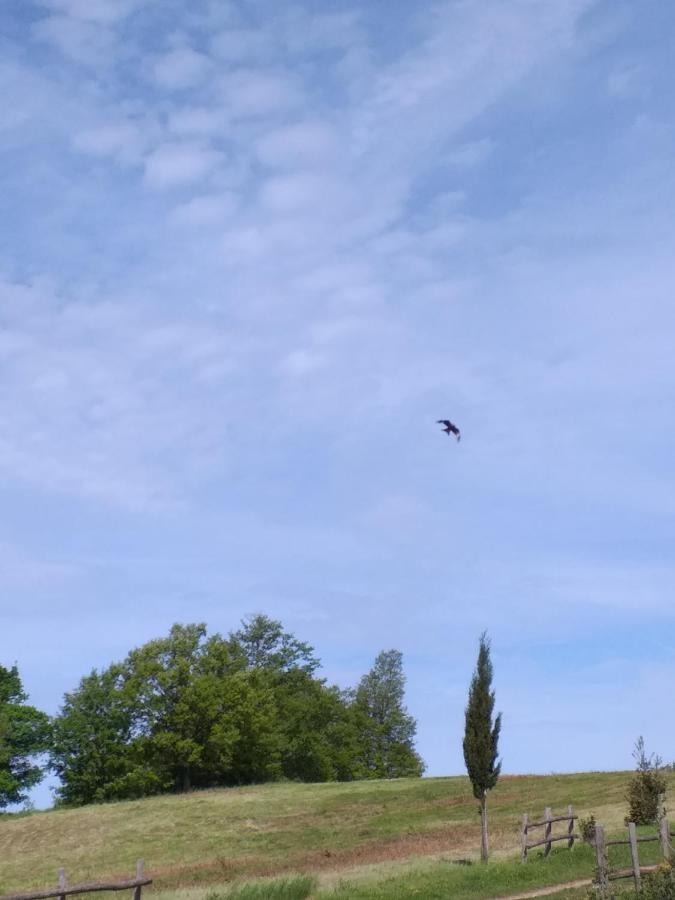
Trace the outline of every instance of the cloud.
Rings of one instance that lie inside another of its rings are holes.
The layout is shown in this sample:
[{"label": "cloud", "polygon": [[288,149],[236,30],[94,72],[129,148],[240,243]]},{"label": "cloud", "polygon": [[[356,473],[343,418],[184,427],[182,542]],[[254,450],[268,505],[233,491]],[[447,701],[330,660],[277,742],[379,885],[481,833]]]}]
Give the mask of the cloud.
[{"label": "cloud", "polygon": [[451,165],[468,167],[478,165],[486,160],[489,155],[494,149],[493,142],[486,138],[469,142],[452,149],[446,156],[446,161]]},{"label": "cloud", "polygon": [[274,48],[273,36],[259,29],[231,28],[220,32],[213,37],[211,44],[214,54],[219,58],[232,63],[239,63],[250,62],[259,64],[272,55]]},{"label": "cloud", "polygon": [[223,137],[227,134],[228,116],[222,108],[186,106],[175,110],[169,117],[168,126],[170,131],[182,136],[219,136]]},{"label": "cloud", "polygon": [[143,6],[147,4],[147,0],[36,0],[41,6],[75,20],[95,23],[103,25],[112,25],[124,19]]},{"label": "cloud", "polygon": [[192,226],[212,226],[225,223],[232,218],[238,207],[238,197],[232,192],[226,192],[219,194],[210,194],[195,197],[175,208],[172,214],[173,221],[179,225]]},{"label": "cloud", "polygon": [[208,74],[210,67],[210,60],[203,54],[199,53],[188,47],[181,47],[164,54],[155,61],[152,66],[152,73],[155,81],[162,87],[168,89],[184,89],[192,87],[204,80]]},{"label": "cloud", "polygon": [[42,559],[37,559],[14,544],[0,541],[0,584],[4,592],[17,589],[32,588],[49,588],[60,582],[69,582],[79,574],[79,568],[71,563],[67,563]]},{"label": "cloud", "polygon": [[[30,621],[40,641],[78,603],[89,634],[87,665],[129,649],[119,610],[133,607],[139,640],[162,632],[174,618],[205,617],[226,630],[245,611],[260,606],[308,631],[334,672],[363,672],[383,642],[406,652],[412,706],[422,718],[423,752],[443,771],[454,739],[448,709],[460,720],[478,632],[492,623],[504,695],[513,714],[508,768],[529,767],[532,730],[519,680],[529,674],[542,684],[568,674],[589,653],[606,665],[629,658],[620,646],[628,634],[645,658],[672,619],[668,599],[673,432],[668,414],[675,378],[672,356],[673,198],[671,114],[655,90],[637,90],[637,72],[651,85],[668,78],[667,47],[652,53],[651,14],[628,11],[608,30],[606,5],[578,0],[547,4],[524,0],[425,3],[402,11],[395,30],[375,4],[323,15],[302,4],[244,18],[233,3],[159,4],[63,2],[42,6],[50,15],[8,39],[0,85],[16,101],[0,111],[5,150],[0,317],[0,483],[13,535],[0,537],[0,554],[35,604]],[[74,680],[84,667],[76,646],[85,626],[72,623],[44,673],[39,648],[7,617],[5,646],[23,645],[54,703],[57,685],[51,675],[68,656]],[[587,674],[596,704],[607,695],[601,672],[579,664],[568,706],[549,688],[561,722],[583,722]],[[436,432],[435,420],[447,414],[463,428],[459,447]],[[31,565],[46,576],[27,585]],[[58,571],[73,564],[77,579]]]},{"label": "cloud", "polygon": [[141,161],[145,149],[148,142],[148,138],[144,130],[135,123],[128,121],[122,121],[102,124],[75,134],[73,138],[73,146],[83,153],[97,157],[109,157],[123,164],[137,163]]},{"label": "cloud", "polygon": [[146,157],[144,178],[147,185],[158,190],[181,187],[201,182],[212,173],[224,161],[221,153],[199,144],[187,142],[182,143],[174,142],[161,145]]},{"label": "cloud", "polygon": [[99,24],[96,20],[92,21],[60,15],[54,15],[41,20],[34,25],[33,33],[38,39],[52,44],[63,54],[76,62],[95,67],[111,63],[116,38],[110,29]]},{"label": "cloud", "polygon": [[256,153],[261,162],[273,168],[299,168],[315,165],[328,165],[336,160],[339,150],[339,137],[335,129],[322,122],[305,121],[277,129],[264,135],[256,144]]},{"label": "cloud", "polygon": [[301,105],[303,101],[303,92],[294,78],[282,71],[269,71],[250,69],[238,69],[220,79],[218,90],[229,115],[240,118],[257,117],[282,114]]},{"label": "cloud", "polygon": [[5,281],[0,286],[5,321],[0,351],[6,369],[0,399],[4,412],[0,435],[0,473],[19,482],[36,485],[46,491],[73,493],[136,509],[173,504],[181,493],[166,469],[151,462],[172,447],[187,440],[193,461],[206,470],[220,427],[211,430],[195,402],[194,390],[206,400],[213,384],[223,383],[237,367],[236,353],[226,332],[205,324],[177,319],[154,322],[148,311],[113,302],[91,304],[75,300],[65,301],[46,286],[24,286]]},{"label": "cloud", "polygon": [[294,377],[303,377],[317,370],[324,364],[325,360],[321,355],[311,351],[299,349],[288,354],[282,362],[281,368],[283,372]]}]

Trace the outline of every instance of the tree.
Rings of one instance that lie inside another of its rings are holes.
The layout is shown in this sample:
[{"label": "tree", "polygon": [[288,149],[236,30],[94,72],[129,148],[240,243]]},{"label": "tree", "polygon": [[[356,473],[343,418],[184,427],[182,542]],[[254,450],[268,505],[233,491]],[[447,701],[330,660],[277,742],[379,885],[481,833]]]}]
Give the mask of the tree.
[{"label": "tree", "polygon": [[282,623],[260,613],[244,619],[241,629],[230,635],[229,644],[233,654],[243,658],[249,671],[256,672],[273,690],[276,713],[277,731],[283,777],[293,780],[316,782],[353,779],[355,775],[357,758],[354,721],[349,712],[349,700],[337,688],[326,685],[325,680],[316,677],[315,672],[320,665],[312,647],[284,630]]},{"label": "tree", "polygon": [[493,719],[495,695],[492,689],[493,668],[490,656],[490,645],[485,631],[480,638],[477,663],[470,685],[467,706],[465,712],[465,731],[463,745],[464,759],[472,786],[474,797],[479,800],[481,821],[481,861],[488,862],[487,794],[497,784],[502,764],[498,760],[498,743],[501,727],[501,712]]},{"label": "tree", "polygon": [[311,675],[319,666],[319,661],[314,655],[314,650],[309,644],[299,641],[291,634],[284,631],[282,623],[262,614],[255,614],[244,619],[239,630],[230,635],[230,643],[234,651],[239,651],[244,657],[249,668],[270,670],[277,673],[288,672],[294,669],[300,669]]},{"label": "tree", "polygon": [[354,712],[361,750],[360,757],[361,777],[372,778],[389,778],[421,775],[426,767],[414,748],[416,722],[403,705],[405,682],[402,666],[402,653],[396,649],[379,653],[372,670],[361,679],[354,696]]},{"label": "tree", "polygon": [[141,745],[143,738],[138,729],[136,710],[126,682],[124,666],[117,662],[103,672],[94,671],[82,678],[76,690],[66,693],[59,715],[54,719],[53,738],[50,750],[50,766],[61,782],[57,792],[57,801],[60,805],[75,806],[117,799],[141,798],[168,789],[145,759]]},{"label": "tree", "polygon": [[268,781],[281,776],[280,751],[274,690],[260,672],[247,670],[242,655],[233,653],[229,642],[216,634],[207,639],[204,624],[173,625],[168,636],[150,641],[129,653],[124,661],[83,678],[78,689],[67,695],[57,720],[50,764],[62,781],[57,796],[67,806],[205,787]]},{"label": "tree", "polygon": [[244,621],[241,628],[225,637],[208,634],[204,624],[173,625],[168,635],[145,643],[101,672],[93,671],[66,697],[55,723],[49,763],[62,782],[57,794],[62,805],[76,805],[201,788],[266,782],[283,778],[305,781],[345,780],[422,774],[423,764],[414,749],[415,722],[403,706],[404,683],[400,652],[381,653],[372,671],[362,679],[357,691],[343,692],[315,675],[319,663],[311,647],[284,630],[281,623],[260,614]]},{"label": "tree", "polygon": [[29,790],[43,778],[43,769],[35,762],[35,758],[48,748],[50,733],[50,723],[47,715],[26,703],[28,697],[24,691],[16,665],[10,669],[0,666],[0,809],[12,804],[21,803],[27,799]]},{"label": "tree", "polygon": [[644,738],[640,736],[637,740],[632,754],[636,764],[636,770],[628,789],[627,798],[629,805],[629,812],[626,821],[631,821],[638,825],[648,825],[657,821],[660,815],[667,785],[666,779],[662,769],[663,763],[662,759],[657,755],[646,753]]}]

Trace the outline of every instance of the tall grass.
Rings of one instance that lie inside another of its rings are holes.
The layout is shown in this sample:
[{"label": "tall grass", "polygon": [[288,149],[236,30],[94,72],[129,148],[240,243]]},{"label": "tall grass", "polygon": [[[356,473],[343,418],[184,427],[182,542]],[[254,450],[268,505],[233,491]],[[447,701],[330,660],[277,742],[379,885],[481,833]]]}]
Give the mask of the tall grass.
[{"label": "tall grass", "polygon": [[212,892],[207,895],[206,900],[304,900],[309,897],[316,885],[316,880],[311,876],[294,876],[296,877],[283,878],[253,882],[234,887],[226,892]]}]

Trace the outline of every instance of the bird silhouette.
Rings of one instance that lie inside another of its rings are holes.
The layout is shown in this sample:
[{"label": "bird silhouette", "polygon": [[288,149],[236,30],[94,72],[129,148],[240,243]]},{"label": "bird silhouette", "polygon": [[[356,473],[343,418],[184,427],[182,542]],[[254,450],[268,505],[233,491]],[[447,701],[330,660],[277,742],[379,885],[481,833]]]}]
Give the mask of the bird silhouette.
[{"label": "bird silhouette", "polygon": [[441,424],[444,425],[444,430],[447,434],[449,436],[454,433],[458,442],[460,441],[461,437],[459,428],[450,421],[451,420],[437,420],[437,424]]}]

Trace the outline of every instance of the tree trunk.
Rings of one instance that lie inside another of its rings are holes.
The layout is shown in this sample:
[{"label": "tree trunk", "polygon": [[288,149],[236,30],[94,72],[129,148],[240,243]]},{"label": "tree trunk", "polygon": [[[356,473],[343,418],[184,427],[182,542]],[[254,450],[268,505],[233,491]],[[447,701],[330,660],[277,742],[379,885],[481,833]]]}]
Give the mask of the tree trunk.
[{"label": "tree trunk", "polygon": [[487,792],[484,792],[480,802],[481,830],[481,863],[487,863],[489,854],[488,841],[487,805]]},{"label": "tree trunk", "polygon": [[190,770],[189,766],[185,766],[183,770],[182,787],[182,792],[189,792],[191,788],[191,781]]}]

